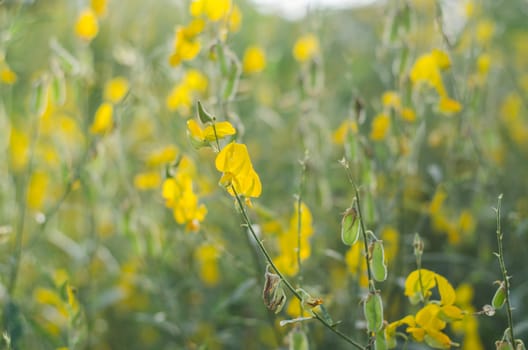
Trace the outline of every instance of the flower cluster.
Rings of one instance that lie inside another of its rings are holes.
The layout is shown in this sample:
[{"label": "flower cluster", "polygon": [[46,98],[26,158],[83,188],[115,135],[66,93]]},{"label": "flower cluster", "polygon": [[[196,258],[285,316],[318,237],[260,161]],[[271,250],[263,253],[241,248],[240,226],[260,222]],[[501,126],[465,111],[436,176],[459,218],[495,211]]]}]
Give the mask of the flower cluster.
[{"label": "flower cluster", "polygon": [[[423,307],[417,311],[415,315],[408,315],[397,321],[390,323],[385,329],[385,338],[390,349],[396,347],[396,329],[403,324],[407,325],[406,332],[412,335],[413,339],[419,342],[423,342],[432,347],[438,349],[447,349],[455,345],[444,331],[446,324],[461,320],[465,317],[465,312],[458,307],[454,305],[456,300],[456,294],[454,289],[446,278],[438,274],[426,269],[420,269],[414,271],[409,274],[405,282],[405,289],[404,293],[409,299],[412,304],[423,303]],[[436,287],[441,300],[431,300],[432,290]]]},{"label": "flower cluster", "polygon": [[104,134],[110,132],[114,125],[114,106],[123,100],[129,89],[129,84],[127,79],[123,77],[115,77],[107,82],[104,89],[104,97],[105,101],[99,106],[95,113],[94,119],[90,128],[90,132],[94,134]]}]

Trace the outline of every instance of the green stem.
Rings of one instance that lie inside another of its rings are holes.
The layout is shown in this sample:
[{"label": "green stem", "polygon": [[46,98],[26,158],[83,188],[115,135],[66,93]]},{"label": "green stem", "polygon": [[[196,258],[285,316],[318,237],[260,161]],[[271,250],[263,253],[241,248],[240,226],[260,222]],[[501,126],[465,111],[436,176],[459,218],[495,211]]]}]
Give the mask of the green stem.
[{"label": "green stem", "polygon": [[[302,302],[302,297],[276,266],[268,252],[254,230],[246,210],[239,195],[233,185],[231,187],[240,211],[245,222],[253,238],[269,264],[281,279],[284,284],[297,299]],[[325,326],[334,333],[339,336],[345,341],[357,348],[361,350],[366,350],[367,349],[340,331],[334,328],[335,327],[316,313],[312,312],[315,318],[321,322]]]},{"label": "green stem", "polygon": [[369,282],[369,292],[375,292],[375,286],[369,262],[371,258],[368,249],[368,241],[361,208],[359,190],[352,178],[348,164],[346,164],[345,167],[347,176],[354,189],[356,199],[358,214],[360,221],[360,225],[363,239],[364,243],[364,251],[366,262],[367,270],[367,274]]},{"label": "green stem", "polygon": [[19,200],[19,209],[18,207],[19,214],[17,226],[17,232],[15,240],[15,245],[12,264],[12,267],[7,288],[8,296],[10,297],[14,294],[18,277],[22,255],[22,249],[23,237],[25,226],[25,222],[27,211],[27,194],[33,169],[34,157],[34,151],[39,135],[39,125],[40,121],[38,118],[33,122],[35,123],[32,129],[31,143],[26,175],[25,176],[25,181],[22,181],[21,188],[21,192]]},{"label": "green stem", "polygon": [[505,286],[506,290],[506,308],[510,340],[513,345],[515,340],[514,336],[513,327],[513,323],[512,310],[510,298],[510,289],[509,276],[508,276],[504,259],[503,245],[502,241],[503,235],[501,228],[501,209],[502,193],[498,197],[498,203],[496,211],[497,215],[497,231],[496,229],[497,238],[498,250],[499,248],[498,257],[499,263]]},{"label": "green stem", "polygon": [[[301,249],[301,245],[302,213],[302,197],[304,185],[305,178],[306,164],[306,157],[301,163],[301,176],[299,186],[299,193],[297,197],[297,242],[297,255],[298,273],[297,275],[298,285],[301,286],[303,281],[302,272]],[[301,307],[300,305],[302,315],[302,304]]]}]

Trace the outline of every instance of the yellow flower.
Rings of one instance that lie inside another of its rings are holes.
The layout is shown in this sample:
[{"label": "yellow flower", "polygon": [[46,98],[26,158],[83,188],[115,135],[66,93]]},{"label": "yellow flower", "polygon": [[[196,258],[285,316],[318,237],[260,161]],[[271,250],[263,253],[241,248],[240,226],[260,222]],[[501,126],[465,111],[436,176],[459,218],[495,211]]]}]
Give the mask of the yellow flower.
[{"label": "yellow flower", "polygon": [[401,109],[400,114],[403,120],[410,122],[414,122],[416,120],[416,116],[415,111],[411,108],[405,107]]},{"label": "yellow flower", "polygon": [[239,31],[239,30],[241,26],[242,18],[242,14],[240,8],[236,5],[235,4],[232,8],[229,18],[228,27],[229,31],[234,33],[235,32]]},{"label": "yellow flower", "polygon": [[127,79],[123,77],[115,77],[106,83],[104,90],[104,97],[106,101],[116,104],[120,102],[129,90],[129,84]]},{"label": "yellow flower", "polygon": [[359,243],[352,245],[345,255],[345,260],[348,272],[359,280],[359,285],[364,288],[368,287],[367,264],[364,255],[363,256],[364,244],[362,243]]},{"label": "yellow flower", "polygon": [[173,87],[166,99],[166,105],[169,110],[173,111],[177,109],[181,109],[188,110],[192,105],[192,95],[191,97],[192,92],[189,87],[181,83]]},{"label": "yellow flower", "polygon": [[99,29],[96,14],[92,9],[88,8],[81,12],[77,20],[75,27],[75,31],[78,37],[82,39],[87,41],[91,41],[97,34]]},{"label": "yellow flower", "polygon": [[444,202],[447,197],[447,193],[440,187],[438,187],[431,201],[429,208],[429,214],[433,216],[441,213],[443,205]]},{"label": "yellow flower", "polygon": [[266,57],[265,53],[263,49],[257,46],[250,46],[245,50],[243,58],[243,71],[248,74],[259,73],[265,68],[266,64]]},{"label": "yellow flower", "polygon": [[246,145],[233,142],[222,149],[216,158],[215,163],[217,170],[224,173],[219,182],[225,186],[230,194],[234,196],[236,191],[237,194],[247,197],[259,197],[262,189],[260,179],[258,175],[253,168],[247,149]]},{"label": "yellow flower", "polygon": [[159,173],[160,172],[150,171],[152,172],[148,172],[137,174],[134,178],[134,185],[137,189],[142,190],[146,190],[155,189],[159,187],[161,183],[161,177]]},{"label": "yellow flower", "polygon": [[441,70],[450,67],[450,62],[449,57],[444,52],[435,49],[430,53],[420,56],[415,62],[410,71],[410,78],[414,85],[424,83],[434,88],[440,96],[445,96],[446,94],[441,75]]},{"label": "yellow flower", "polygon": [[28,135],[23,131],[19,130],[15,127],[11,127],[9,146],[10,155],[10,163],[12,167],[15,172],[22,170],[26,167],[29,159],[29,147],[30,143]]},{"label": "yellow flower", "polygon": [[94,120],[90,128],[90,132],[94,134],[102,134],[108,132],[112,129],[113,125],[113,107],[111,103],[105,102],[100,105],[95,114]]},{"label": "yellow flower", "polygon": [[182,81],[182,83],[192,91],[202,92],[206,92],[208,84],[207,77],[199,71],[195,69],[189,69],[186,73]]},{"label": "yellow flower", "polygon": [[391,264],[396,258],[398,254],[400,236],[398,232],[395,228],[391,227],[385,227],[381,232],[380,236],[383,241],[385,257],[387,264]]},{"label": "yellow flower", "polygon": [[194,17],[205,15],[210,20],[214,22],[225,18],[230,13],[231,7],[231,0],[194,0],[190,5],[190,14]]},{"label": "yellow flower", "polygon": [[477,72],[481,75],[485,77],[488,73],[491,66],[491,56],[488,54],[484,53],[477,58]]},{"label": "yellow flower", "polygon": [[382,103],[384,107],[391,108],[398,110],[401,108],[401,101],[400,97],[397,92],[393,91],[386,91],[382,96]]},{"label": "yellow flower", "polygon": [[230,123],[226,121],[222,122],[218,122],[213,125],[207,125],[203,130],[200,125],[193,119],[187,121],[188,132],[191,137],[196,141],[200,143],[210,142],[223,138],[227,136],[234,135],[236,132],[235,128]]},{"label": "yellow flower", "polygon": [[105,16],[107,12],[107,0],[90,0],[90,6],[97,16],[98,17],[100,18]]},{"label": "yellow flower", "polygon": [[30,209],[37,210],[41,210],[45,201],[49,182],[49,178],[48,174],[42,171],[35,171],[31,176],[28,187],[27,198],[27,204]]},{"label": "yellow flower", "polygon": [[319,52],[319,42],[316,36],[312,34],[306,34],[298,39],[295,43],[293,49],[293,55],[295,59],[299,62],[305,62],[314,58]]},{"label": "yellow flower", "polygon": [[438,108],[440,112],[446,115],[449,115],[460,112],[462,109],[462,105],[457,101],[448,97],[442,96],[439,101]]},{"label": "yellow flower", "polygon": [[372,122],[371,129],[370,138],[375,141],[380,141],[385,139],[389,131],[391,123],[390,117],[386,113],[381,113],[374,118]]},{"label": "yellow flower", "polygon": [[220,276],[218,265],[218,259],[220,254],[216,245],[206,243],[197,248],[194,255],[199,264],[200,270],[200,278],[206,285],[211,286],[215,286],[219,282]]},{"label": "yellow flower", "polygon": [[147,165],[151,167],[156,167],[170,163],[175,161],[177,157],[179,152],[177,147],[173,145],[168,145],[168,146],[155,150],[148,155],[146,159]]},{"label": "yellow flower", "polygon": [[186,224],[187,231],[197,231],[199,228],[199,223],[203,221],[207,212],[206,206],[198,203],[198,198],[193,189],[193,181],[191,176],[183,168],[182,170],[178,169],[178,171],[173,178],[169,178],[164,181],[162,187],[162,195],[165,200],[165,205],[169,208],[173,209],[173,215],[176,222],[180,224]]},{"label": "yellow flower", "polygon": [[487,45],[489,43],[493,36],[495,29],[495,23],[488,19],[484,19],[480,21],[477,24],[475,31],[476,39],[477,43],[483,46]]},{"label": "yellow flower", "polygon": [[177,66],[183,61],[188,61],[194,59],[199,53],[201,49],[201,43],[195,38],[203,28],[203,22],[197,22],[193,21],[187,28],[180,26],[176,28],[173,50],[169,58],[169,63],[173,66]]},{"label": "yellow flower", "polygon": [[10,85],[14,84],[17,80],[17,76],[15,72],[11,70],[9,66],[6,65],[8,64],[2,64],[0,61],[0,82]]},{"label": "yellow flower", "polygon": [[344,121],[340,124],[340,125],[332,135],[332,140],[335,144],[342,145],[346,142],[346,138],[349,132],[352,132],[352,134],[357,134],[358,130],[357,123],[354,121],[348,119]]}]

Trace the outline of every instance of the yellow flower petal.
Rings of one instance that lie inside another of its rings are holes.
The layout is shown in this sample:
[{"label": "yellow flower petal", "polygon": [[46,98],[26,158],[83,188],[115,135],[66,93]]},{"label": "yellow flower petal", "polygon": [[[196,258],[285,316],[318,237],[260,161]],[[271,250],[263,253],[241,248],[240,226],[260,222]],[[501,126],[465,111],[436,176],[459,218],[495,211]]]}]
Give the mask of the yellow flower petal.
[{"label": "yellow flower petal", "polygon": [[104,98],[109,102],[116,104],[120,102],[129,90],[129,84],[127,79],[123,77],[115,77],[106,83],[104,90]]},{"label": "yellow flower petal", "polygon": [[370,138],[375,141],[380,141],[385,139],[389,131],[391,123],[390,117],[384,113],[379,114],[373,119],[371,129]]},{"label": "yellow flower petal", "polygon": [[295,59],[299,62],[305,62],[315,57],[319,52],[319,42],[316,36],[312,34],[306,34],[298,39],[295,43],[293,49],[293,55]]},{"label": "yellow flower petal", "polygon": [[266,58],[265,53],[261,47],[255,46],[251,46],[246,49],[243,58],[243,71],[248,74],[252,74],[261,72],[265,68],[266,64]]},{"label": "yellow flower petal", "polygon": [[78,37],[84,40],[89,41],[93,39],[97,35],[99,28],[96,14],[93,10],[88,8],[82,11],[79,16],[76,23],[75,27],[75,31]]},{"label": "yellow flower petal", "polygon": [[101,104],[97,110],[95,114],[94,120],[90,128],[90,132],[94,134],[100,134],[105,133],[111,130],[113,126],[113,107],[110,103],[106,102]]}]

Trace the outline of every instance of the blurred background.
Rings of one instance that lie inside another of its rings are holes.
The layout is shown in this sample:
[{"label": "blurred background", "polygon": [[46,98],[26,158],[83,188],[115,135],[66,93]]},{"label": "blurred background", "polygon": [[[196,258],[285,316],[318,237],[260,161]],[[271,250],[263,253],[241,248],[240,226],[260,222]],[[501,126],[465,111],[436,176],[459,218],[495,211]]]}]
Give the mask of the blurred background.
[{"label": "blurred background", "polygon": [[[3,349],[292,349],[290,332],[301,327],[312,349],[350,347],[315,320],[281,326],[278,322],[300,316],[300,307],[289,294],[285,309],[277,314],[267,310],[262,299],[266,262],[249,235],[231,197],[218,183],[222,174],[215,169],[215,144],[193,138],[186,121],[197,120],[195,105],[198,100],[220,121],[230,121],[238,133],[231,138],[245,144],[262,183],[262,196],[251,199],[250,217],[273,259],[296,284],[321,300],[341,331],[364,345],[368,341],[361,302],[366,292],[364,257],[359,246],[344,246],[340,236],[342,213],[353,204],[354,190],[340,161],[344,157],[350,165],[350,176],[360,189],[365,225],[384,241],[388,280],[377,284],[384,302],[384,319],[389,323],[417,311],[404,295],[404,278],[417,267],[412,245],[415,232],[426,242],[421,266],[446,277],[457,291],[457,305],[472,315],[490,302],[502,277],[497,259],[496,200],[502,194],[502,225],[505,262],[510,278],[515,337],[528,339],[528,272],[525,261],[528,250],[528,3],[524,1],[448,0],[342,1],[206,1],[0,0],[0,300],[2,311]],[[444,332],[463,349],[494,349],[508,325],[504,307],[492,317],[477,314],[445,328]],[[295,260],[299,202],[303,204],[303,266]],[[410,340],[398,342],[397,348],[420,349],[427,346]]]}]

